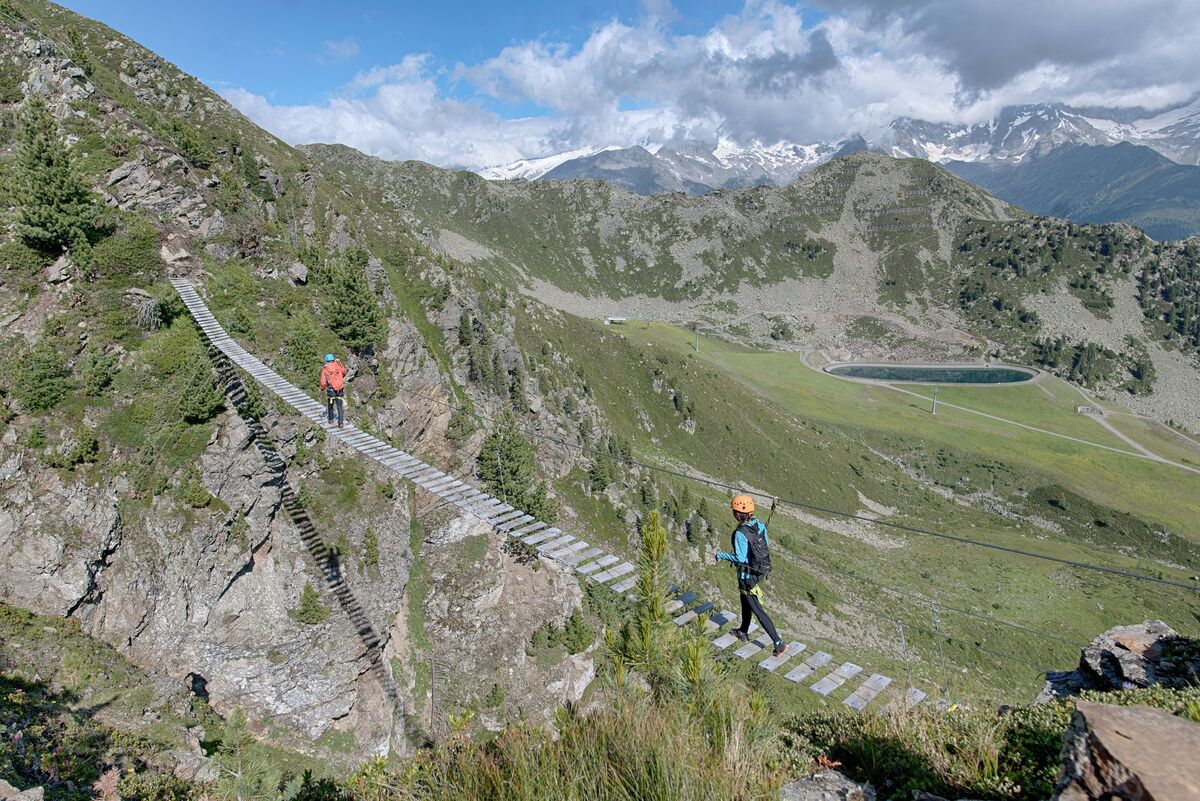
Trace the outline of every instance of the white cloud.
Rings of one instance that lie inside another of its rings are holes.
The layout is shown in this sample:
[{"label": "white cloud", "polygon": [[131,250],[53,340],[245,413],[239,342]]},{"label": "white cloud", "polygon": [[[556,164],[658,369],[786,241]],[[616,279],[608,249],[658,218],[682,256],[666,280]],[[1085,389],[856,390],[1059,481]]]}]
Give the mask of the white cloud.
[{"label": "white cloud", "polygon": [[360,54],[360,45],[354,37],[348,37],[338,40],[327,40],[323,42],[321,51],[317,58],[319,62],[326,64],[338,63],[355,58]]},{"label": "white cloud", "polygon": [[[225,91],[227,98],[258,122],[290,142],[337,141],[386,158],[416,158],[444,165],[478,167],[585,146],[624,145],[724,135],[740,140],[815,142],[859,131],[869,135],[899,115],[942,121],[978,121],[1013,103],[1055,101],[1084,105],[1159,107],[1186,99],[1200,90],[1200,19],[1183,0],[1155,0],[1134,4],[1116,0],[1068,0],[1052,5],[1026,0],[827,0],[828,15],[813,24],[801,9],[778,0],[751,0],[700,34],[682,35],[672,28],[679,15],[667,0],[646,0],[644,17],[632,25],[613,20],[596,28],[579,47],[539,40],[513,44],[480,63],[441,68],[429,54],[409,54],[397,63],[362,71],[332,99],[312,105],[278,106],[242,89]],[[511,120],[488,110],[492,104],[511,102],[548,109],[542,116]],[[467,101],[446,95],[444,80],[474,91]]]}]

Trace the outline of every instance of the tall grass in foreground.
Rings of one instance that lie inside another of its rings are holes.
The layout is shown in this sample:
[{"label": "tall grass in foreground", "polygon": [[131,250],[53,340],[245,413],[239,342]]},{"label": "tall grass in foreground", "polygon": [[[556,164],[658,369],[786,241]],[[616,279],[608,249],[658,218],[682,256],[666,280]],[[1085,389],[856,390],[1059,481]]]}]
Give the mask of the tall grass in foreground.
[{"label": "tall grass in foreground", "polygon": [[556,735],[530,728],[508,729],[490,742],[478,742],[461,733],[440,746],[418,755],[397,771],[380,762],[369,764],[350,781],[350,791],[361,801],[395,801],[399,799],[489,801],[735,801],[772,798],[784,774],[784,751],[761,696],[734,687],[719,671],[698,631],[680,629],[667,620],[666,560],[668,535],[653,512],[642,529],[643,542],[635,608],[631,620],[618,632],[608,632],[605,650],[611,664],[601,709],[587,713],[560,710]]}]

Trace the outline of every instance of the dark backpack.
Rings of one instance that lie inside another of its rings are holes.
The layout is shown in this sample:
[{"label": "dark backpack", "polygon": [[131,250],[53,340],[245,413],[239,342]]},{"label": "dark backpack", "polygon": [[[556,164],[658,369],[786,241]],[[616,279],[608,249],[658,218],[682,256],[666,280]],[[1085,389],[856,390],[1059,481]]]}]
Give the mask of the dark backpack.
[{"label": "dark backpack", "polygon": [[767,543],[765,527],[748,522],[739,526],[735,533],[740,530],[748,540],[746,572],[763,577],[771,571],[771,560]]}]

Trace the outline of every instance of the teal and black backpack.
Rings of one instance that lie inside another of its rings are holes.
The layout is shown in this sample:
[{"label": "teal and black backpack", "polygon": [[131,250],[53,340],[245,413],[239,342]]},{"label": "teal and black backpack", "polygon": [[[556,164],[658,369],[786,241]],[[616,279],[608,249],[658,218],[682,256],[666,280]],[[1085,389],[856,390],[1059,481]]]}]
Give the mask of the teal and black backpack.
[{"label": "teal and black backpack", "polygon": [[771,571],[771,560],[766,535],[765,527],[755,521],[749,521],[738,527],[737,531],[743,532],[748,544],[747,555],[747,572],[759,576],[766,576]]}]

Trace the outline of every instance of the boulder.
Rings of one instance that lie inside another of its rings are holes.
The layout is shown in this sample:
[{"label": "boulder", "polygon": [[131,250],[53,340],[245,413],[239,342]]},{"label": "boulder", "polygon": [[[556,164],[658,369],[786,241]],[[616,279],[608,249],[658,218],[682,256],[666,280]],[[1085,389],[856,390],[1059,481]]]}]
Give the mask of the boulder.
[{"label": "boulder", "polygon": [[1048,673],[1045,687],[1036,701],[1040,703],[1077,694],[1084,690],[1107,691],[1148,687],[1159,683],[1158,669],[1166,642],[1179,637],[1171,627],[1159,620],[1149,620],[1140,624],[1116,627],[1103,633],[1082,650],[1079,665],[1074,671]]},{"label": "boulder", "polygon": [[1132,801],[1200,801],[1200,725],[1163,711],[1144,706],[1124,707],[1079,701],[1063,749],[1064,760],[1053,801],[1090,801],[1094,799],[1128,799]]},{"label": "boulder", "polygon": [[22,791],[5,781],[0,779],[0,801],[43,801],[44,791],[42,787],[35,787]]},{"label": "boulder", "polygon": [[308,269],[306,265],[299,261],[295,261],[288,267],[288,274],[293,284],[298,285],[307,283]]},{"label": "boulder", "polygon": [[826,769],[784,786],[780,790],[780,801],[875,801],[876,795],[871,786],[853,782],[838,771]]},{"label": "boulder", "polygon": [[73,263],[68,255],[64,253],[52,264],[46,268],[46,277],[49,284],[59,284],[68,281],[71,277],[74,271],[74,267]]}]

